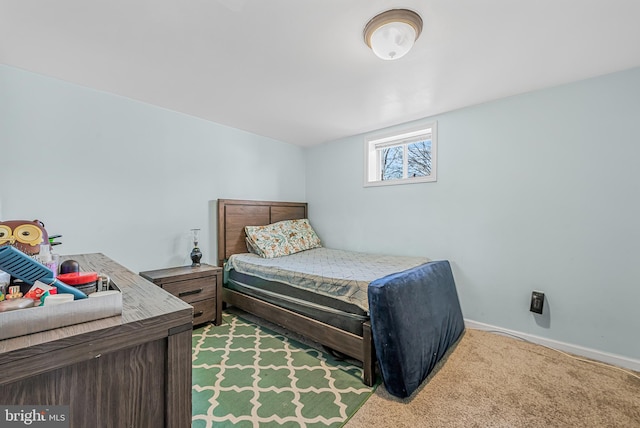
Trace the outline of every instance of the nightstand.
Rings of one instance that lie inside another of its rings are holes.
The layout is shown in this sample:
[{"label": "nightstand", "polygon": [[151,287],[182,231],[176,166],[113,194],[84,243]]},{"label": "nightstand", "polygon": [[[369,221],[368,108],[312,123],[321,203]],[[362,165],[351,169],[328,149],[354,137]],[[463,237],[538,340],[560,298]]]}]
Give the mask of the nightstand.
[{"label": "nightstand", "polygon": [[212,322],[217,325],[221,325],[222,301],[222,268],[204,264],[198,267],[185,266],[140,272],[140,276],[152,282],[177,297],[193,306],[194,310],[193,317],[193,325]]}]

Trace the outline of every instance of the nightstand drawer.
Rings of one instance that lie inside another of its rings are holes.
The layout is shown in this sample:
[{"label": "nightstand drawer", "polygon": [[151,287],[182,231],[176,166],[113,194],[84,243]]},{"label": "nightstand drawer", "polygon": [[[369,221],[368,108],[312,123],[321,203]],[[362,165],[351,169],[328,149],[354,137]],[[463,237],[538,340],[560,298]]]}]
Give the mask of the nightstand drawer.
[{"label": "nightstand drawer", "polygon": [[188,303],[192,303],[197,301],[216,297],[216,276],[195,279],[162,284],[163,289]]},{"label": "nightstand drawer", "polygon": [[194,309],[193,320],[193,324],[195,325],[215,320],[216,314],[216,299],[216,298],[198,301],[192,304]]}]

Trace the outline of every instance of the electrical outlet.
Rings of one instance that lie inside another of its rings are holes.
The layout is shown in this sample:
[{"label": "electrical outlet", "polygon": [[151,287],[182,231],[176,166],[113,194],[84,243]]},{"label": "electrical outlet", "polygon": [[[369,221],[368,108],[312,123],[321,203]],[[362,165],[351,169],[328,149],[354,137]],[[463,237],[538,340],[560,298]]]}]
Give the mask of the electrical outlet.
[{"label": "electrical outlet", "polygon": [[530,306],[530,311],[536,313],[541,314],[543,313],[544,299],[544,293],[535,291],[533,291],[532,294]]}]

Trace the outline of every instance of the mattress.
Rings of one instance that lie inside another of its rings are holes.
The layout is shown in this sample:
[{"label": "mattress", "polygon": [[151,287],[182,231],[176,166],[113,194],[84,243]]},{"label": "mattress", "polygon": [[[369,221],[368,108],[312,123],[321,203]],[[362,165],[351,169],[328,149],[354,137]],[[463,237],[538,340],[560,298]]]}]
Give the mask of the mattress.
[{"label": "mattress", "polygon": [[256,298],[303,315],[357,335],[362,336],[363,332],[362,323],[370,318],[362,308],[333,298],[290,286],[286,284],[265,280],[254,276],[240,273],[232,269],[228,273],[224,287]]},{"label": "mattress", "polygon": [[317,303],[325,297],[359,307],[367,315],[369,311],[368,293],[367,286],[374,280],[424,264],[430,261],[427,257],[416,257],[381,255],[331,249],[322,247],[308,250],[282,257],[266,259],[250,253],[232,255],[225,266],[226,272],[233,271],[267,281],[286,285],[295,290],[302,290],[315,294],[305,294],[304,300]]}]

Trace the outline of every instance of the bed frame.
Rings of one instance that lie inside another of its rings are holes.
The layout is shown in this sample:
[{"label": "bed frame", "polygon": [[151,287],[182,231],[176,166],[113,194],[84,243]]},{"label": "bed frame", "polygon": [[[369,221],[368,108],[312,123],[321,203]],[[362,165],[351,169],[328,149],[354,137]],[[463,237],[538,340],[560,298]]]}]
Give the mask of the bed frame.
[{"label": "bed frame", "polygon": [[[362,362],[363,366],[363,382],[370,387],[374,384],[376,360],[370,321],[363,322],[363,336],[356,335],[297,313],[229,289],[223,287],[223,302],[279,325],[341,353]],[[284,220],[307,218],[307,203],[218,199],[217,229],[218,247],[218,265],[223,266],[224,261],[234,254],[247,252],[246,248],[244,227],[248,225],[265,225]]]}]

